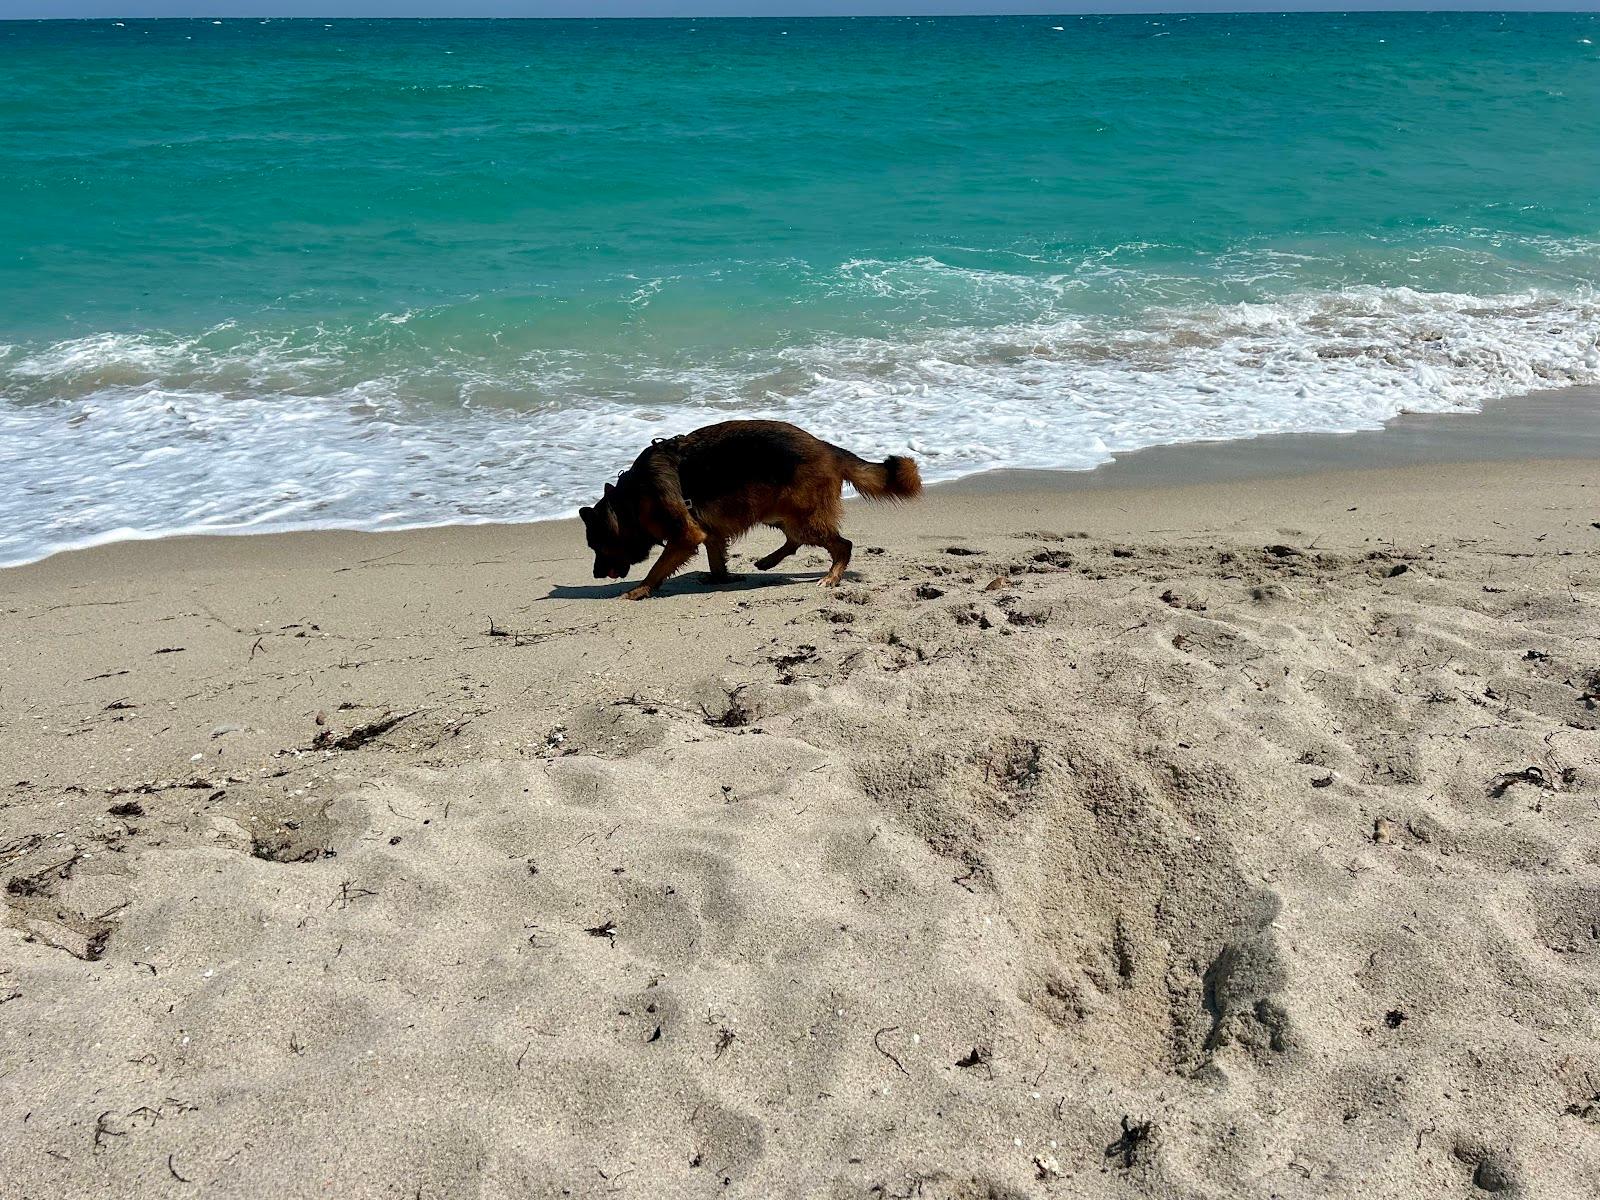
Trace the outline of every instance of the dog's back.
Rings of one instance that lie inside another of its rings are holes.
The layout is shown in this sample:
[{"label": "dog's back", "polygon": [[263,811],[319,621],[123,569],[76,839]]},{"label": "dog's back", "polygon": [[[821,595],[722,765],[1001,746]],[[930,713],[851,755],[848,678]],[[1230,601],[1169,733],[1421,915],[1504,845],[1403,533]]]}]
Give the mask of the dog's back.
[{"label": "dog's back", "polygon": [[[921,484],[914,461],[895,456],[882,463],[871,463],[845,449],[833,445],[793,425],[777,421],[731,421],[713,425],[653,445],[645,454],[666,453],[675,458],[684,496],[699,510],[713,510],[726,516],[726,536],[736,536],[759,522],[783,526],[771,518],[784,511],[797,520],[807,513],[825,509],[836,523],[842,483],[847,481],[871,498],[909,499],[920,493]],[[736,510],[750,510],[751,516],[741,524]]]}]

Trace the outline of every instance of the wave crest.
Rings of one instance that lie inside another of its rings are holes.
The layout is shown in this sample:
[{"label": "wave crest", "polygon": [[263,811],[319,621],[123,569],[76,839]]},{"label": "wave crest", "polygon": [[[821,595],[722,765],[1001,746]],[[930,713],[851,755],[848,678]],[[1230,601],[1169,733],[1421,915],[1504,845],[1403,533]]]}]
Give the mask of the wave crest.
[{"label": "wave crest", "polygon": [[[0,346],[0,467],[13,484],[0,499],[0,565],[28,561],[69,545],[144,532],[404,525],[547,517],[568,513],[654,436],[737,415],[782,416],[866,453],[915,448],[931,480],[999,466],[1087,468],[1140,446],[1281,432],[1372,428],[1403,411],[1468,410],[1491,398],[1600,380],[1600,304],[1591,290],[1474,295],[1366,285],[1241,303],[1144,305],[1134,316],[1067,312],[1044,302],[1034,280],[1036,319],[908,330],[869,337],[821,336],[797,345],[661,358],[628,351],[443,351],[427,337],[431,313],[275,334],[224,324],[197,336],[103,333],[42,346]],[[882,264],[847,263],[835,274],[839,286],[880,288]],[[994,273],[985,282],[1002,310],[1016,305],[1023,279]],[[955,286],[952,270],[909,265],[917,286]],[[889,295],[905,283],[900,268],[887,274]]]}]

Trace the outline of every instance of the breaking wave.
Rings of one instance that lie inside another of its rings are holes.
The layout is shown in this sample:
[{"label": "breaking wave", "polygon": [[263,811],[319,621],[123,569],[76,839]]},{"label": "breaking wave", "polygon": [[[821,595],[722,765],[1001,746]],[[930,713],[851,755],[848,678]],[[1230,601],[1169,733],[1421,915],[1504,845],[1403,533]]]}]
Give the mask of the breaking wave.
[{"label": "breaking wave", "polygon": [[[365,324],[274,332],[221,324],[197,336],[103,333],[46,344],[0,346],[0,566],[99,541],[162,534],[339,526],[365,529],[542,518],[569,514],[653,437],[740,415],[786,418],[866,454],[912,449],[931,480],[1000,467],[1088,469],[1118,453],[1163,443],[1372,428],[1402,412],[1470,411],[1489,399],[1600,380],[1600,302],[1590,290],[1528,290],[1488,296],[1367,285],[1227,304],[1152,304],[1120,313],[1068,312],[1075,276],[1036,277],[851,262],[814,281],[819,296],[839,287],[880,296],[888,306],[871,336],[814,335],[769,346],[659,355],[625,345],[578,352],[514,347],[494,328],[466,335],[451,312],[388,313]],[[893,306],[908,300],[931,312],[950,271],[966,275],[960,308],[986,322],[902,324]],[[633,302],[648,305],[662,281],[640,281]]]}]

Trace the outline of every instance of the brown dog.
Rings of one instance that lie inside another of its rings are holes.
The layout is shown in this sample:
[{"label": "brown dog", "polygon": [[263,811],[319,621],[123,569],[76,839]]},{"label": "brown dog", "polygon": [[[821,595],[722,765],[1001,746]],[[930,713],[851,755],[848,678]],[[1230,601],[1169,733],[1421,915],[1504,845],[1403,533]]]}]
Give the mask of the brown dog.
[{"label": "brown dog", "polygon": [[896,455],[875,464],[782,421],[729,421],[652,443],[594,506],[580,509],[589,547],[595,552],[594,578],[621,579],[659,544],[665,548],[641,584],[621,595],[632,601],[647,597],[705,546],[711,582],[726,581],[728,543],[760,523],[782,530],[786,539],[781,547],[754,564],[768,571],[805,544],[827,549],[833,562],[820,584],[836,586],[849,564],[852,546],[840,533],[842,483],[849,481],[861,494],[874,499],[908,499],[921,493],[921,480],[914,460]]}]

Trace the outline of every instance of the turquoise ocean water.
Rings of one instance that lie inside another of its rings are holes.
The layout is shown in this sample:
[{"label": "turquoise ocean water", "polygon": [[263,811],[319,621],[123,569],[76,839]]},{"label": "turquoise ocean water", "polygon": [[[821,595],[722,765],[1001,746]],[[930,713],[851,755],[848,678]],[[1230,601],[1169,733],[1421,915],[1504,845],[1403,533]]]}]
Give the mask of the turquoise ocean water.
[{"label": "turquoise ocean water", "polygon": [[586,498],[650,437],[738,414],[783,415],[867,453],[914,448],[931,478],[1001,466],[1088,467],[1132,446],[1280,431],[1369,427],[1400,411],[1470,408],[1491,397],[1600,379],[1600,18],[1590,15],[1369,15],[571,22],[171,21],[0,23],[0,564],[91,541],[176,530],[395,525],[561,515]]}]

